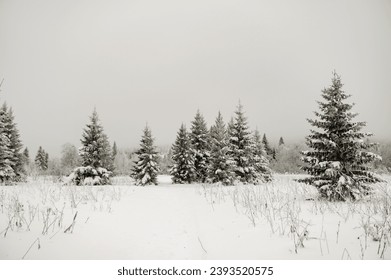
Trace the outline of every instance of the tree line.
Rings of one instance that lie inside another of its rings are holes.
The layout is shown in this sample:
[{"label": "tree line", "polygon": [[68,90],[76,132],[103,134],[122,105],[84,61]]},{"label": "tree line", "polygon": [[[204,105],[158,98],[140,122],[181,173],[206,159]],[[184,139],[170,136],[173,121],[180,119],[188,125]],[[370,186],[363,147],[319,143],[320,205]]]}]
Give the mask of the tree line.
[{"label": "tree line", "polygon": [[[365,127],[366,123],[353,121],[357,114],[351,113],[352,104],[345,102],[350,97],[342,89],[341,77],[334,72],[331,85],[323,90],[319,104],[319,111],[315,112],[316,119],[307,119],[313,128],[310,135],[305,138],[308,151],[298,151],[287,146],[283,138],[279,139],[278,148],[271,148],[265,134],[261,137],[259,131],[250,129],[242,106],[240,102],[233,116],[227,124],[219,111],[212,127],[208,127],[201,112],[197,112],[188,131],[184,123],[178,130],[175,142],[164,159],[168,162],[165,167],[171,176],[174,183],[219,183],[227,186],[238,183],[249,184],[258,184],[272,180],[271,166],[274,170],[282,167],[275,163],[300,162],[300,171],[306,171],[310,176],[299,181],[317,187],[321,196],[334,200],[356,199],[371,192],[370,184],[382,181],[370,170],[378,165],[381,159],[376,153],[377,146],[369,141],[370,134],[360,131]],[[77,154],[77,162],[73,163],[80,165],[72,170],[70,177],[74,184],[107,184],[115,171],[115,162],[118,152],[116,144],[111,147],[95,109],[84,131],[81,140],[82,147],[77,151],[72,148],[72,153]],[[22,146],[11,108],[4,104],[0,111],[0,182],[13,182],[23,180],[25,164],[28,158],[28,150],[21,151]],[[161,158],[155,145],[150,128],[146,125],[141,138],[140,147],[133,153],[135,159],[129,172],[134,179],[137,185],[157,184],[157,176],[161,170],[160,166]],[[34,162],[40,170],[48,170],[48,154],[40,146]]]}]

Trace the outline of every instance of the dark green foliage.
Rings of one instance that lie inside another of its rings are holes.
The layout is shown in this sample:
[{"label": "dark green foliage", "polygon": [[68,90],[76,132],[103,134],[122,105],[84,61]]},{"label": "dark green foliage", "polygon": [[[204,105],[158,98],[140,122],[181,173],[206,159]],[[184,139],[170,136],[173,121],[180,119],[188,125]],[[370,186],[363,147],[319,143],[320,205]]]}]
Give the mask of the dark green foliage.
[{"label": "dark green foliage", "polygon": [[210,144],[211,142],[210,154],[208,170],[208,181],[212,183],[220,183],[224,185],[232,185],[235,179],[234,164],[231,154],[229,143],[229,139],[226,127],[222,117],[221,113],[219,112],[214,125],[210,128]]},{"label": "dark green foliage", "polygon": [[198,182],[205,182],[207,178],[207,171],[209,158],[210,154],[209,149],[210,151],[209,142],[209,134],[208,130],[207,125],[200,111],[197,111],[196,115],[191,125],[191,129],[190,138],[194,154],[194,166],[196,174],[195,180]]},{"label": "dark green foliage", "polygon": [[154,145],[154,141],[150,129],[147,127],[145,127],[141,141],[139,150],[136,151],[137,159],[133,168],[132,172],[132,176],[135,180],[137,185],[158,185],[157,176],[159,172],[159,167],[158,160],[159,162],[158,154]]},{"label": "dark green foliage", "polygon": [[322,91],[323,102],[318,102],[319,106],[320,112],[315,112],[317,119],[308,121],[314,128],[318,128],[320,131],[311,130],[311,134],[306,138],[306,144],[312,150],[303,152],[303,161],[307,164],[302,168],[311,176],[300,181],[313,185],[317,187],[322,197],[332,200],[338,200],[357,199],[369,193],[371,189],[370,184],[381,181],[375,174],[370,171],[369,164],[380,157],[375,154],[367,151],[375,146],[366,139],[372,134],[360,132],[366,124],[363,122],[354,122],[353,119],[357,114],[350,112],[353,105],[349,104],[345,102],[350,95],[344,94],[340,77],[334,72],[332,80],[332,85]]},{"label": "dark green foliage", "polygon": [[194,153],[192,149],[191,142],[189,135],[184,124],[182,124],[178,132],[176,140],[172,147],[172,159],[174,163],[170,171],[172,178],[173,183],[183,184],[187,183],[189,184],[195,181],[196,177],[196,174],[194,166]]}]

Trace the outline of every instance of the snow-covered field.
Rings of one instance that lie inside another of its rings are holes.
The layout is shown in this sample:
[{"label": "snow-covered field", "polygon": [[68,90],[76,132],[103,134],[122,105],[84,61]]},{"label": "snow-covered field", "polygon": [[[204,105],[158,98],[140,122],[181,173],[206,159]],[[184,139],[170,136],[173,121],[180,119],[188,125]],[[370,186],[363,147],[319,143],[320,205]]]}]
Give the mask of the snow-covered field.
[{"label": "snow-covered field", "polygon": [[202,185],[172,185],[168,176],[159,177],[160,185],[143,187],[133,186],[128,178],[114,178],[114,185],[98,187],[65,186],[42,177],[17,186],[0,186],[0,259],[233,259],[391,259],[391,196],[390,177],[385,177],[387,183],[376,184],[376,192],[369,200],[355,203],[332,203],[316,200],[316,191],[312,187],[297,183],[294,175],[276,175],[274,183],[258,186],[241,186],[229,187]]}]

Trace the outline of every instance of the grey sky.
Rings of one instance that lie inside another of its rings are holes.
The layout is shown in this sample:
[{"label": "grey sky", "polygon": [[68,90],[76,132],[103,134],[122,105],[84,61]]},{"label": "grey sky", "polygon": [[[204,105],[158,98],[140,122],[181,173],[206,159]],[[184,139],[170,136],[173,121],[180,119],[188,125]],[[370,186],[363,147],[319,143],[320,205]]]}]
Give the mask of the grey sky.
[{"label": "grey sky", "polygon": [[377,139],[391,139],[391,101],[391,1],[341,0],[323,1],[199,0],[195,1],[173,0],[106,1],[0,0],[0,77],[5,78],[0,98],[13,107],[24,144],[34,153],[40,144],[50,153],[59,154],[62,144],[69,142],[79,146],[82,131],[95,105],[111,142],[116,141],[121,148],[138,145],[143,126],[148,122],[159,145],[172,144],[181,122],[190,123],[199,107],[209,124],[213,122],[219,109],[228,121],[240,98],[253,128],[257,127],[274,142],[282,135],[287,141],[299,141],[310,132],[306,120],[317,107],[321,89],[328,86],[334,69],[341,75],[347,92],[353,95],[351,101],[356,103],[354,110],[360,114],[356,119],[368,121],[367,131],[374,132]]}]

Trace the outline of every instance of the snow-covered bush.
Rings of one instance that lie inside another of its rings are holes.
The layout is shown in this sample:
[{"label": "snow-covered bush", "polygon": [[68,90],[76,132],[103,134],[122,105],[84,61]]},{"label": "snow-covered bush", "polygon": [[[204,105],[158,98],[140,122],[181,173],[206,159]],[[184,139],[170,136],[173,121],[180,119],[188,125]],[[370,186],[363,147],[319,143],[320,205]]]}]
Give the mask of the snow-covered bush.
[{"label": "snow-covered bush", "polygon": [[68,176],[66,181],[68,184],[83,185],[106,185],[110,184],[110,177],[113,173],[104,168],[94,168],[90,166],[85,166],[87,167],[79,167],[75,168],[73,172]]}]

